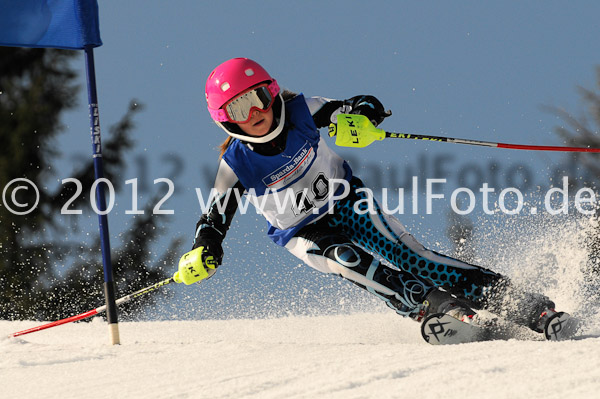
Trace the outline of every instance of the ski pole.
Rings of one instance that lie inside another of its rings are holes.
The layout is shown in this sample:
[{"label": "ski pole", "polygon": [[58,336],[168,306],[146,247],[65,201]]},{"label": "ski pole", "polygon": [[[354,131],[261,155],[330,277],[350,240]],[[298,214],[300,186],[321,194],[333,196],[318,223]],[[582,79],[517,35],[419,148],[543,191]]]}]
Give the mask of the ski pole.
[{"label": "ski pole", "polygon": [[339,114],[337,117],[337,125],[332,123],[329,127],[329,134],[331,137],[336,136],[336,146],[363,148],[369,145],[373,142],[387,138],[395,138],[421,140],[443,142],[501,148],[523,150],[552,151],[573,152],[581,152],[600,153],[600,148],[575,147],[555,146],[527,145],[502,143],[467,139],[414,134],[389,132],[376,128],[369,120],[366,116],[355,114]]},{"label": "ski pole", "polygon": [[[94,309],[80,314],[32,328],[10,334],[9,337],[15,337],[46,329],[76,321],[85,319],[103,312],[106,310],[106,305],[104,305]],[[140,296],[151,292],[159,288],[172,282],[174,282],[173,277],[169,278],[142,289],[122,297],[115,301],[116,305],[119,305],[128,302],[133,299]]]}]

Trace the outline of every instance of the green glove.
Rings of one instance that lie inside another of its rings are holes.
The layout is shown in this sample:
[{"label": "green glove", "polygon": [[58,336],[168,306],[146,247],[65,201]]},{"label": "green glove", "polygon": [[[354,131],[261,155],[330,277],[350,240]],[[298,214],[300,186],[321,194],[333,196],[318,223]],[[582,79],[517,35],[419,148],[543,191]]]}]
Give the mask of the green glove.
[{"label": "green glove", "polygon": [[178,271],[174,273],[173,278],[175,282],[180,283],[182,282],[187,285],[199,282],[213,275],[218,267],[218,262],[215,260],[213,255],[208,253],[202,245],[185,254],[181,258],[179,262],[179,267]]}]

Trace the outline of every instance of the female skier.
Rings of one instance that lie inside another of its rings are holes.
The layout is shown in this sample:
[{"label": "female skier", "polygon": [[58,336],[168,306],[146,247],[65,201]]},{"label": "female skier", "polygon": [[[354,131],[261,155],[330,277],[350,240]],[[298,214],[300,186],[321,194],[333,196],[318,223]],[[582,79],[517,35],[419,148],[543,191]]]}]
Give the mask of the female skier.
[{"label": "female skier", "polygon": [[[365,114],[376,126],[391,114],[374,96],[362,95],[341,101],[317,97],[306,98],[302,95],[280,90],[276,81],[257,63],[247,58],[235,58],[225,62],[212,71],[207,80],[205,92],[209,112],[212,118],[229,136],[222,146],[220,163],[215,182],[217,194],[209,209],[197,223],[193,249],[184,255],[174,276],[175,281],[191,284],[212,276],[223,259],[222,243],[243,193],[258,207],[269,223],[268,235],[276,243],[321,272],[337,274],[379,297],[399,314],[420,321],[430,313],[448,313],[468,323],[475,314],[474,309],[485,309],[539,332],[543,331],[547,318],[554,313],[554,303],[544,296],[525,292],[517,288],[505,277],[486,269],[445,256],[425,248],[411,236],[397,219],[383,213],[375,203],[375,212],[368,213],[362,181],[354,175],[350,166],[327,146],[318,129],[329,125],[339,113]],[[374,253],[395,267],[383,263],[369,253]],[[512,306],[502,306],[508,297]]]}]

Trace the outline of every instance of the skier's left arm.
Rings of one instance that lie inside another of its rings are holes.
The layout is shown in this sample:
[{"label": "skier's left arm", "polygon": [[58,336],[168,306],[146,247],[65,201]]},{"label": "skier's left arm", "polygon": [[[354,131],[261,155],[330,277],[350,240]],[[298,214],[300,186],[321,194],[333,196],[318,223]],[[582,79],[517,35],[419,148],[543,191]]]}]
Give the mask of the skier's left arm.
[{"label": "skier's left arm", "polygon": [[384,119],[392,114],[391,110],[386,110],[382,103],[375,97],[371,95],[360,95],[344,100],[335,100],[322,97],[311,97],[306,99],[307,104],[317,127],[318,128],[329,126],[330,123],[337,123],[337,115],[342,113],[349,114],[360,114],[368,117],[375,126],[379,125]]},{"label": "skier's left arm", "polygon": [[173,277],[176,282],[182,282],[187,285],[201,281],[212,276],[222,261],[223,255],[222,243],[238,207],[238,202],[245,190],[232,170],[225,161],[221,160],[215,181],[214,187],[211,195],[216,194],[207,212],[202,215],[196,226],[196,232],[193,244],[192,250],[183,255],[180,261],[178,270]]}]

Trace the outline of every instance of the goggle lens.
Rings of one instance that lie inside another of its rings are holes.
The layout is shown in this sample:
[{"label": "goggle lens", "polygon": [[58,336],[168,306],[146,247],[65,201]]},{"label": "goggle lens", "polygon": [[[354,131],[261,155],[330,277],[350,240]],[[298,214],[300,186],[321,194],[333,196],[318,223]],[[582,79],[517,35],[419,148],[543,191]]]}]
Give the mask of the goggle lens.
[{"label": "goggle lens", "polygon": [[273,97],[267,85],[262,85],[240,95],[229,102],[224,108],[229,120],[235,123],[242,123],[246,122],[250,119],[252,110],[255,109],[265,112],[269,110],[273,103]]}]

